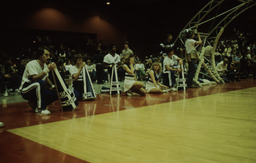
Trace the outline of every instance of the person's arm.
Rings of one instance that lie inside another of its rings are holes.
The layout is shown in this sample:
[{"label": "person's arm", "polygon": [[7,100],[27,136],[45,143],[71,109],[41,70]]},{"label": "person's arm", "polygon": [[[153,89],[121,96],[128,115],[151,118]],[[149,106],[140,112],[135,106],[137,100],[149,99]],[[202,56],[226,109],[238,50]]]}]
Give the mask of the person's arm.
[{"label": "person's arm", "polygon": [[134,75],[134,70],[133,66],[131,66],[131,70],[127,65],[124,65],[123,68],[129,75]]},{"label": "person's arm", "polygon": [[197,45],[202,43],[202,41],[199,33],[197,33],[198,39],[199,40],[194,43],[197,44]]},{"label": "person's arm", "polygon": [[55,69],[56,68],[56,64],[55,63],[52,63],[48,64],[49,65],[45,68],[44,68],[42,72],[36,75],[34,75],[30,78],[34,81],[38,81],[44,78],[49,72],[50,71]]},{"label": "person's arm", "polygon": [[81,66],[79,68],[77,72],[78,73],[73,74],[72,76],[74,80],[78,80],[80,74],[82,70],[85,65],[84,61]]},{"label": "person's arm", "polygon": [[171,71],[176,71],[181,72],[181,69],[171,68],[170,65],[165,65],[166,70]]}]

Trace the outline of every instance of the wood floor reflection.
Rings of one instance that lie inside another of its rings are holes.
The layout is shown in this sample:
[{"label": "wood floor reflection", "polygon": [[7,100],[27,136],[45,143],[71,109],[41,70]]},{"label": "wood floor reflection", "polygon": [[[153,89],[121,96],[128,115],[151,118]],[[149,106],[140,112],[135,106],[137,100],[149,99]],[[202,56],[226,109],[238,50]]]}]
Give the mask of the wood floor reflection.
[{"label": "wood floor reflection", "polygon": [[8,162],[118,162],[233,162],[256,162],[256,103],[255,99],[256,95],[256,82],[253,80],[246,80],[238,82],[213,86],[205,86],[201,88],[191,89],[184,91],[172,92],[161,95],[148,95],[145,97],[130,97],[104,94],[98,95],[97,100],[82,102],[79,105],[78,109],[72,112],[60,112],[57,102],[50,106],[52,113],[50,116],[35,116],[30,110],[26,103],[10,104],[0,107],[1,121],[6,122],[6,127],[0,132],[0,142],[2,149],[0,149],[0,162]]}]

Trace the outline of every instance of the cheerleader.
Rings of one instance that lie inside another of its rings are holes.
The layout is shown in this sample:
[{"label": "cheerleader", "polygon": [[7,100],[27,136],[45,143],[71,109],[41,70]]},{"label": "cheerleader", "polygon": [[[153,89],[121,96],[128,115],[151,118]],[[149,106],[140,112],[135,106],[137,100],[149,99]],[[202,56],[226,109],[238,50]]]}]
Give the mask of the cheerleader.
[{"label": "cheerleader", "polygon": [[159,62],[154,62],[151,67],[151,70],[149,71],[148,80],[146,84],[146,92],[149,93],[163,93],[168,91],[168,87],[160,83],[159,81],[162,71],[162,67]]},{"label": "cheerleader", "polygon": [[124,87],[124,91],[128,96],[137,95],[145,96],[146,94],[146,92],[144,88],[143,89],[144,85],[142,82],[138,82],[136,78],[134,67],[134,61],[135,57],[132,53],[125,61],[123,68],[125,72]]}]

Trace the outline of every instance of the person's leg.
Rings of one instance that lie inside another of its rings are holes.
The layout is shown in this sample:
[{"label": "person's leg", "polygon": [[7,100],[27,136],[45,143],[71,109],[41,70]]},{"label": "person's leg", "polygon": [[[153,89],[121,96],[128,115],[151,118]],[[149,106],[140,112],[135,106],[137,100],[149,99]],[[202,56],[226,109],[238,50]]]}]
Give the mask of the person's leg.
[{"label": "person's leg", "polygon": [[159,94],[164,93],[164,91],[158,88],[153,88],[148,92],[154,94]]},{"label": "person's leg", "polygon": [[34,110],[37,108],[41,108],[41,101],[40,84],[37,82],[30,84],[24,84],[24,86],[21,91],[21,95],[24,99],[29,101],[29,104],[32,108]]},{"label": "person's leg", "polygon": [[192,61],[187,64],[189,64],[188,77],[188,83],[187,81],[188,87],[191,87],[193,83],[193,79],[195,75],[196,70],[195,65],[195,60],[193,59],[190,60]]},{"label": "person's leg", "polygon": [[146,95],[146,90],[142,87],[144,87],[144,84],[141,82],[136,81],[133,85],[131,89],[133,93],[134,92],[137,93],[143,96]]},{"label": "person's leg", "polygon": [[74,91],[75,95],[79,102],[80,101],[83,99],[84,88],[83,87],[83,82],[75,81],[77,82],[73,82]]}]

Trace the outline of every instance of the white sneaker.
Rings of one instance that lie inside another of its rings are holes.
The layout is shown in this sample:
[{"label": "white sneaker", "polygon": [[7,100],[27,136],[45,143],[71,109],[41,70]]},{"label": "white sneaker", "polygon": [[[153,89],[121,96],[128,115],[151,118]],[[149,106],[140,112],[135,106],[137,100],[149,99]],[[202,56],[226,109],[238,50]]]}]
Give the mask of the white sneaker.
[{"label": "white sneaker", "polygon": [[0,127],[4,127],[4,123],[2,122],[0,122]]},{"label": "white sneaker", "polygon": [[36,108],[35,111],[36,115],[48,115],[52,113],[50,111],[46,109],[44,110],[40,110]]},{"label": "white sneaker", "polygon": [[173,87],[169,90],[173,91],[177,91],[178,90],[174,87]]}]

